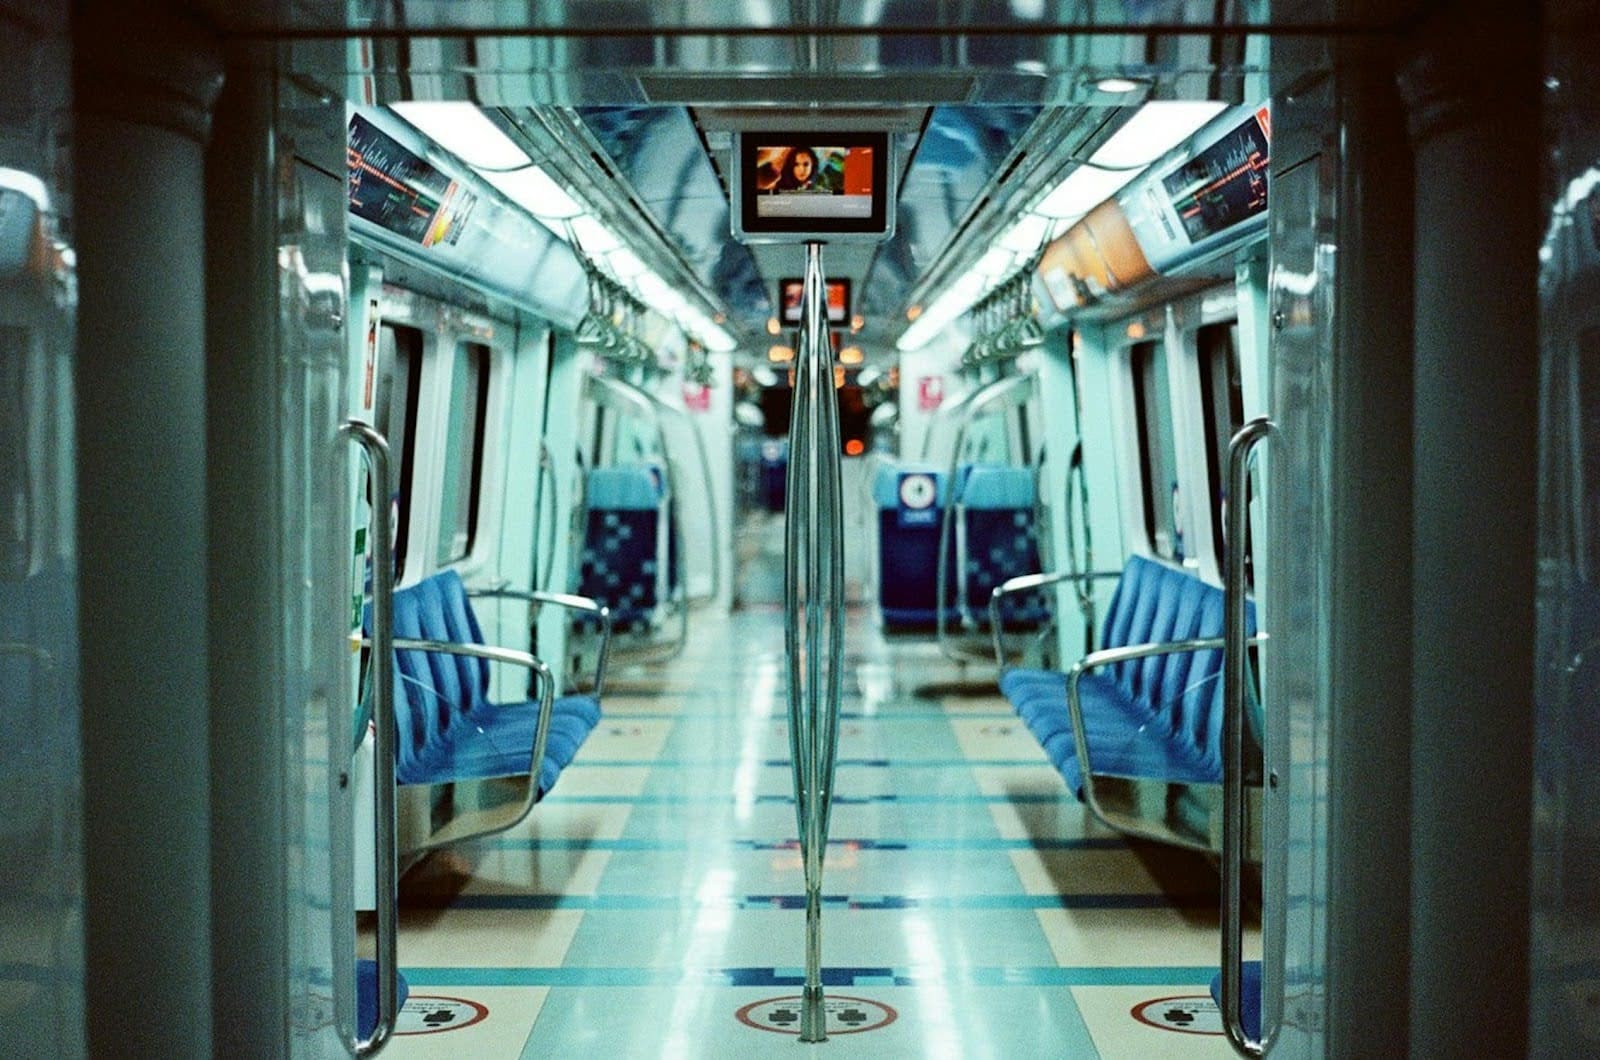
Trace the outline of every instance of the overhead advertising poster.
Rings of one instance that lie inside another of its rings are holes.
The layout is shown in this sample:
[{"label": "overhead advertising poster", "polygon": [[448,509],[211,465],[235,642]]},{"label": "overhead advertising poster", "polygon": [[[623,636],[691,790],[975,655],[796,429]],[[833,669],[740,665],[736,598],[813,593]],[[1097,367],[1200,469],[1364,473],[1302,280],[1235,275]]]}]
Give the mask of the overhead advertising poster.
[{"label": "overhead advertising poster", "polygon": [[347,153],[349,212],[423,246],[455,245],[477,203],[477,197],[357,114],[350,120]]},{"label": "overhead advertising poster", "polygon": [[1266,211],[1268,167],[1270,155],[1266,113],[1264,109],[1246,119],[1227,134],[1163,179],[1163,184],[1192,244]]}]

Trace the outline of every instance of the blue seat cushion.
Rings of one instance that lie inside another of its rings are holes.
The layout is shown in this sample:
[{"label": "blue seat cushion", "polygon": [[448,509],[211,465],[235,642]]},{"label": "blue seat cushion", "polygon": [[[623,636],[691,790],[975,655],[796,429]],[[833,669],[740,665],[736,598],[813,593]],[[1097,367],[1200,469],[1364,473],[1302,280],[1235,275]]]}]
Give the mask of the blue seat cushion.
[{"label": "blue seat cushion", "polygon": [[[1242,1028],[1250,1039],[1259,1041],[1261,1037],[1262,981],[1262,966],[1260,961],[1244,961],[1241,966],[1241,996],[1240,1013]],[[1221,1003],[1221,974],[1220,969],[1210,984],[1210,994],[1220,1007]]]},{"label": "blue seat cushion", "polygon": [[[378,1016],[378,987],[376,962],[369,959],[358,959],[356,969],[357,999],[357,1037],[362,1040],[370,1038],[376,1027]],[[397,973],[397,1003],[403,1006],[409,995],[409,986],[403,974]]]}]

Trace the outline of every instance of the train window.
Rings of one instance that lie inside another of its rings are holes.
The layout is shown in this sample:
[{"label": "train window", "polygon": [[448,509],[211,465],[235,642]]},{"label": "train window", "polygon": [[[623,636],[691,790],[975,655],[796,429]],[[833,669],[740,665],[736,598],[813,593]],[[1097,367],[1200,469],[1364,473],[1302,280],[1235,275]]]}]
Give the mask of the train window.
[{"label": "train window", "polygon": [[[1226,466],[1229,443],[1243,422],[1243,402],[1241,385],[1237,323],[1228,322],[1207,325],[1199,329],[1197,336],[1202,401],[1207,431],[1207,459],[1208,481],[1211,499],[1210,513],[1216,562],[1219,570],[1223,568],[1225,547]],[[1247,581],[1250,575],[1248,544],[1245,558]]]},{"label": "train window", "polygon": [[382,366],[376,381],[374,416],[376,427],[388,441],[392,460],[397,461],[392,468],[396,491],[390,501],[395,507],[396,540],[393,545],[396,578],[403,576],[408,543],[416,430],[418,416],[423,342],[422,332],[415,328],[385,323],[380,330],[380,362]]},{"label": "train window", "polygon": [[1165,350],[1159,341],[1148,341],[1135,344],[1130,351],[1138,436],[1145,526],[1150,549],[1157,556],[1179,562],[1184,558],[1182,532],[1176,517],[1178,493],[1176,447]]},{"label": "train window", "polygon": [[481,495],[481,474],[486,426],[489,370],[489,347],[476,343],[462,343],[456,349],[451,374],[448,431],[445,450],[437,561],[441,565],[464,559],[472,551],[477,526]]}]

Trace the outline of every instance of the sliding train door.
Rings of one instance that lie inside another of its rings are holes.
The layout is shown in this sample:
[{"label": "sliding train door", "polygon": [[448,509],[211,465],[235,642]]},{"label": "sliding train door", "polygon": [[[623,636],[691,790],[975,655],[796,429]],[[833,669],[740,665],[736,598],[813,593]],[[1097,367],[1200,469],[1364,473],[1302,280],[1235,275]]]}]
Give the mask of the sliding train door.
[{"label": "sliding train door", "polygon": [[1411,594],[1410,183],[1402,111],[1382,65],[1348,64],[1332,74],[1316,43],[1307,43],[1303,73],[1292,77],[1287,60],[1275,67],[1269,270],[1265,295],[1268,367],[1266,411],[1274,427],[1259,445],[1256,473],[1265,483],[1265,525],[1256,564],[1258,617],[1269,639],[1261,651],[1262,708],[1265,721],[1263,900],[1264,986],[1262,1034],[1280,1056],[1362,1055],[1379,1042],[1404,1042],[1407,1028],[1408,903]]}]

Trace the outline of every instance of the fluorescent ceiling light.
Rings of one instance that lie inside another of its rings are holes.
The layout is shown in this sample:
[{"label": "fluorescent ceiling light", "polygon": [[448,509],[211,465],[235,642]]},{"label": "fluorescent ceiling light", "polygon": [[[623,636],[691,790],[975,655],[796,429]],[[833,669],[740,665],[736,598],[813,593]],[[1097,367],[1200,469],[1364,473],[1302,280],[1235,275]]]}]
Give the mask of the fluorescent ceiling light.
[{"label": "fluorescent ceiling light", "polygon": [[1204,101],[1157,101],[1144,104],[1116,133],[1091,156],[1091,163],[1111,167],[1145,167],[1186,139],[1227,107],[1224,103]]},{"label": "fluorescent ceiling light", "polygon": [[456,102],[413,102],[395,104],[390,108],[431,139],[475,169],[505,169],[529,163],[528,155],[473,104]]},{"label": "fluorescent ceiling light", "polygon": [[545,220],[567,220],[585,212],[584,207],[579,203],[538,165],[529,163],[525,166],[508,172],[481,172],[482,177],[535,217]]},{"label": "fluorescent ceiling light", "polygon": [[622,248],[621,240],[604,224],[592,217],[581,214],[568,220],[574,237],[586,255],[592,258],[598,258]]},{"label": "fluorescent ceiling light", "polygon": [[1000,238],[997,245],[1014,253],[1031,255],[1039,250],[1052,226],[1050,218],[1036,213],[1030,213],[1025,215],[1004,234]]},{"label": "fluorescent ceiling light", "polygon": [[631,283],[646,270],[646,266],[637,254],[627,247],[622,247],[606,255],[606,264],[616,279],[625,284]]},{"label": "fluorescent ceiling light", "polygon": [[1012,267],[1014,256],[1011,251],[1002,246],[994,246],[978,262],[973,271],[990,283],[1005,275]]},{"label": "fluorescent ceiling light", "polygon": [[1035,212],[1048,218],[1071,219],[1079,218],[1122,188],[1137,175],[1137,171],[1107,170],[1082,165],[1073,172],[1035,207]]},{"label": "fluorescent ceiling light", "polygon": [[1100,92],[1110,94],[1127,94],[1138,90],[1141,86],[1141,82],[1122,77],[1113,76],[1100,79],[1094,83],[1094,88]]}]

